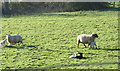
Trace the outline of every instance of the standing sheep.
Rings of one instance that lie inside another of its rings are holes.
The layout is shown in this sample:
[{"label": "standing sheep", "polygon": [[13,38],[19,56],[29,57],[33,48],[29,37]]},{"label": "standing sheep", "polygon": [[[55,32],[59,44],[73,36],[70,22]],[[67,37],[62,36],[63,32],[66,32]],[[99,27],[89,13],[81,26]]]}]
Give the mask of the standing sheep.
[{"label": "standing sheep", "polygon": [[89,46],[91,47],[89,48],[95,48],[93,47],[97,46],[95,41],[92,41]]},{"label": "standing sheep", "polygon": [[6,43],[7,39],[3,39],[5,40],[0,41],[0,47],[4,47],[5,45],[5,41]]},{"label": "standing sheep", "polygon": [[9,45],[15,45],[17,43],[22,43],[23,45],[22,41],[22,37],[19,35],[18,34],[14,35],[7,34],[6,37],[8,44]]},{"label": "standing sheep", "polygon": [[87,48],[85,44],[88,44],[88,47],[91,43],[92,42],[96,39],[94,38],[98,38],[98,35],[94,33],[90,35],[83,34],[78,36],[77,39],[77,44],[79,48],[79,44],[82,43],[84,44],[85,48]]}]

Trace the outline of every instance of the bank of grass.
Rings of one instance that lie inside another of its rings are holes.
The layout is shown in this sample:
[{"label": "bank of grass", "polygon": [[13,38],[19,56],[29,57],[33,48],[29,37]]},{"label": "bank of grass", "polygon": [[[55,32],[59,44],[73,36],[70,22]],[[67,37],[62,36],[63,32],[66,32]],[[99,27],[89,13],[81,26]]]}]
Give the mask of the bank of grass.
[{"label": "bank of grass", "polygon": [[[3,48],[2,49],[2,61],[1,68],[4,69],[14,69],[35,68],[39,68],[39,69],[43,68],[66,69],[117,69],[118,65],[113,63],[118,61],[118,56],[119,58],[118,51],[119,51],[118,46],[118,11],[78,11],[76,12],[70,12],[50,13],[46,13],[33,15],[25,16],[15,16],[8,18],[2,18],[2,28],[3,26],[2,33],[2,38],[4,39],[6,34],[17,34],[19,33],[23,38],[23,42],[26,46],[19,46],[15,45],[10,47],[11,46],[7,46]],[[77,48],[76,41],[77,36],[80,34],[90,34],[94,32],[96,33],[100,36],[99,37],[96,41],[98,46],[98,49],[92,49],[86,48],[81,44],[80,43],[80,48]],[[74,55],[74,52],[82,52],[85,58],[87,59],[70,59],[69,56]]]}]

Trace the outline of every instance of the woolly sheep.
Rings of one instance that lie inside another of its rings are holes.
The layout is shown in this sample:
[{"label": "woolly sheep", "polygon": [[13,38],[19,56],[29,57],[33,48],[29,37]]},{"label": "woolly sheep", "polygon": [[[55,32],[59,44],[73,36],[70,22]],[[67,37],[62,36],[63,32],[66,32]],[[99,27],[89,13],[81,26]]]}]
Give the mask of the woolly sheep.
[{"label": "woolly sheep", "polygon": [[7,34],[6,37],[8,44],[9,45],[15,45],[17,43],[22,43],[23,45],[22,41],[22,37],[19,35],[18,34],[14,35]]},{"label": "woolly sheep", "polygon": [[95,41],[94,41],[92,42],[91,42],[89,46],[91,47],[89,48],[95,48],[93,47],[97,46]]},{"label": "woolly sheep", "polygon": [[83,58],[83,53],[75,53],[74,52],[75,56],[71,56],[68,58],[76,58],[80,59]]},{"label": "woolly sheep", "polygon": [[84,44],[84,45],[86,49],[87,47],[85,44],[88,44],[89,47],[90,43],[94,41],[96,37],[97,39],[98,37],[98,35],[94,33],[93,33],[90,35],[83,34],[78,36],[77,38],[77,42],[78,48],[80,43]]},{"label": "woolly sheep", "polygon": [[4,47],[5,45],[5,43],[7,39],[3,39],[5,40],[0,41],[0,47]]}]

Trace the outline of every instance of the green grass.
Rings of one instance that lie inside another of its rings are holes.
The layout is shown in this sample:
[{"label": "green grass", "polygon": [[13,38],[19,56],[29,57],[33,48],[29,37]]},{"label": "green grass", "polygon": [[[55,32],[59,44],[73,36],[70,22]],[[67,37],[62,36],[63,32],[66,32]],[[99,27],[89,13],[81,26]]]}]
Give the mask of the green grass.
[{"label": "green grass", "polygon": [[[2,18],[2,38],[4,39],[6,34],[17,34],[19,33],[23,38],[23,42],[26,46],[19,46],[15,45],[12,47],[7,47],[1,48],[2,50],[2,61],[1,68],[4,69],[14,69],[35,68],[44,68],[65,69],[117,69],[119,65],[115,64],[109,64],[118,61],[118,11],[78,11],[76,12],[68,12],[52,13],[48,13],[38,14],[26,16],[15,16],[8,18]],[[96,41],[99,49],[92,49],[86,48],[81,44],[80,43],[80,48],[77,48],[76,41],[77,36],[81,34],[89,34],[93,33],[93,32],[98,34],[100,36],[99,37]],[[70,59],[69,56],[74,55],[74,52],[80,52],[84,53],[84,57],[87,57],[87,59]]]}]

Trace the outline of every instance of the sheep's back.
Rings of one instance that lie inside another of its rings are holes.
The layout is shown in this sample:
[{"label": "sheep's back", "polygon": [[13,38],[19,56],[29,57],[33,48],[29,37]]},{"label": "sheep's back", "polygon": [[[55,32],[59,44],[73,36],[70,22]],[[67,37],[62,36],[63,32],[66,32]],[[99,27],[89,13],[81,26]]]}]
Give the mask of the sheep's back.
[{"label": "sheep's back", "polygon": [[22,37],[18,35],[14,35],[10,37],[8,37],[8,41],[12,43],[13,42],[17,42],[15,43],[20,42],[22,41]]},{"label": "sheep's back", "polygon": [[78,38],[79,39],[81,43],[88,43],[90,41],[91,37],[88,35],[79,35]]}]

